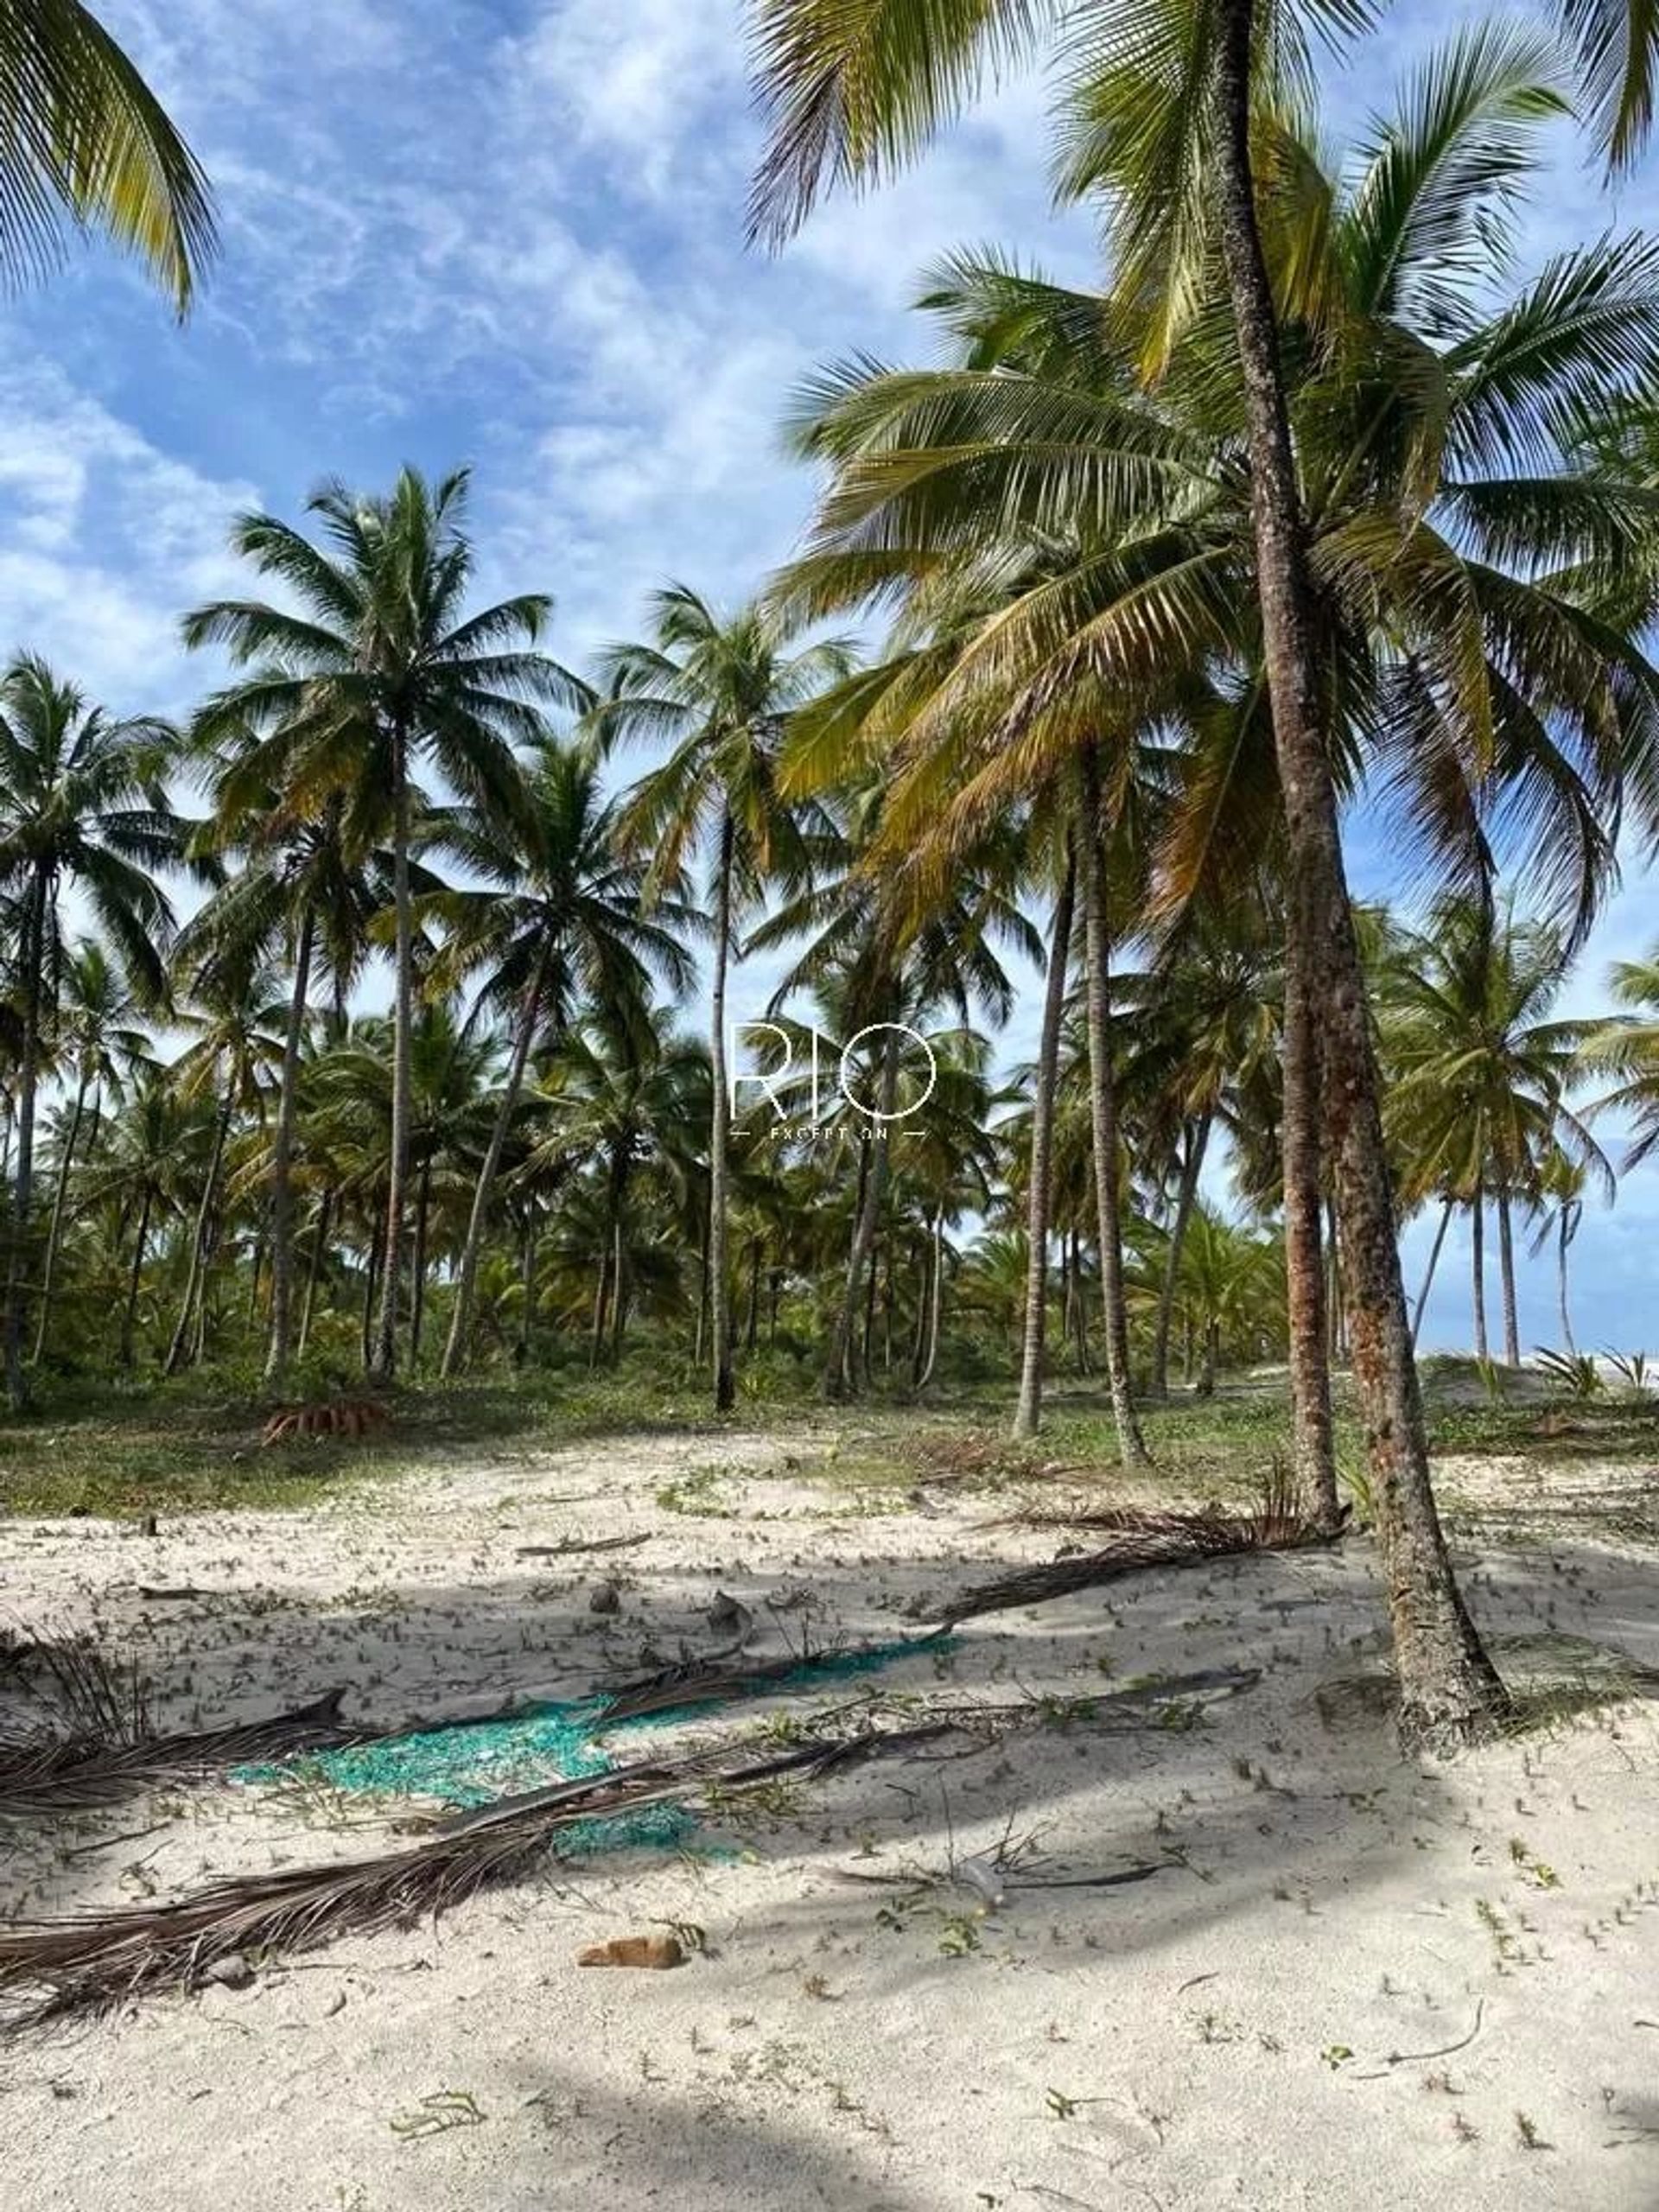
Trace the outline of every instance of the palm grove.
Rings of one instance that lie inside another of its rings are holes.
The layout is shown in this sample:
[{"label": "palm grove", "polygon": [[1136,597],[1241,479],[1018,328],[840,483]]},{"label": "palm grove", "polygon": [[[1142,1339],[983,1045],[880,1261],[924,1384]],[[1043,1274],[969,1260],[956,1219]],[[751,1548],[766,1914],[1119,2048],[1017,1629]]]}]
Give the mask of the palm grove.
[{"label": "palm grove", "polygon": [[[768,143],[754,193],[756,235],[781,241],[833,182],[879,180],[965,103],[987,68],[1055,52],[1054,174],[1102,224],[1104,279],[1084,294],[991,250],[961,253],[924,279],[931,365],[832,365],[794,403],[791,433],[818,487],[804,550],[741,607],[665,587],[633,641],[577,671],[550,657],[546,596],[479,604],[464,472],[371,493],[329,483],[297,524],[255,513],[236,525],[247,594],[188,611],[182,635],[214,664],[201,706],[180,726],[114,713],[28,654],[0,677],[0,879],[6,903],[7,1376],[15,1403],[48,1371],[258,1360],[266,1382],[512,1361],[617,1363],[637,1339],[696,1361],[728,1407],[741,1371],[811,1370],[826,1395],[1001,1368],[1027,1436],[1056,1367],[1101,1373],[1126,1463],[1144,1456],[1136,1404],[1233,1363],[1288,1356],[1296,1475],[1333,1523],[1332,1353],[1351,1359],[1392,1609],[1407,1737],[1450,1744],[1491,1726],[1504,1699],[1453,1584],[1431,1489],[1397,1229],[1409,1210],[1471,1224],[1476,1340],[1486,1349],[1484,1240],[1496,1241],[1503,1355],[1516,1359],[1516,1239],[1550,1244],[1570,1352],[1569,1248],[1586,1200],[1612,1178],[1586,1092],[1606,1091],[1649,1149],[1659,1085],[1651,969],[1620,970],[1618,1014],[1574,1024],[1556,1005],[1616,866],[1616,835],[1659,830],[1659,680],[1647,654],[1659,572],[1659,243],[1613,232],[1528,271],[1516,253],[1542,131],[1577,108],[1616,167],[1646,131],[1651,37],[1644,13],[1572,0],[1563,21],[1473,28],[1425,60],[1358,145],[1330,154],[1306,39],[1363,35],[1357,4],[754,0],[751,35]],[[733,1110],[734,967],[759,951],[776,994],[764,1035],[849,1038],[849,1096],[828,1128]],[[170,160],[99,200],[111,165],[59,163],[57,200],[143,251],[182,302],[206,215],[158,115],[126,109],[116,142],[148,131]],[[1351,902],[1338,828],[1347,799],[1380,814],[1432,887],[1412,925]],[[1027,962],[1043,971],[1035,1061],[1011,1070],[995,1047]],[[929,1037],[926,1106],[896,1041]],[[390,979],[389,1011],[361,1012],[370,976]]]}]

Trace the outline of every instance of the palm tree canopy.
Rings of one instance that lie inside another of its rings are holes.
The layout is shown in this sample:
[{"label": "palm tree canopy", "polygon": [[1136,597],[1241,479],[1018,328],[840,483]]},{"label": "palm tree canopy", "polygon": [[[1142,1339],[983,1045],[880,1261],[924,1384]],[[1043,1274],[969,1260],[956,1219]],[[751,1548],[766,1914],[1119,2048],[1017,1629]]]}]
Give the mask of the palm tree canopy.
[{"label": "palm tree canopy", "polygon": [[0,270],[14,287],[37,276],[60,261],[67,235],[100,231],[121,249],[133,253],[183,316],[217,245],[211,192],[198,162],[128,56],[80,0],[0,0]]}]

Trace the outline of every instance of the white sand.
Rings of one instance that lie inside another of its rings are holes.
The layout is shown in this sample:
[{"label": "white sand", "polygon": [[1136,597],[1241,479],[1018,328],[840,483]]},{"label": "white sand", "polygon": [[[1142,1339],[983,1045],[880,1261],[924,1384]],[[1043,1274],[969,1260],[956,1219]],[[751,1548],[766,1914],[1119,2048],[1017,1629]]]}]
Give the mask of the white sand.
[{"label": "white sand", "polygon": [[[1188,1570],[968,1625],[943,1681],[923,1656],[881,1680],[941,1694],[1084,1694],[1139,1675],[1250,1663],[1265,1677],[1195,1729],[1119,1732],[1025,1726],[963,1764],[877,1763],[810,1789],[794,1815],[726,1833],[733,1857],[593,1860],[483,1897],[432,1928],[336,1944],[235,1991],[145,1999],[121,2017],[33,2034],[0,2048],[1,2202],[86,2212],[460,2212],[574,2205],[1039,2212],[1560,2208],[1608,2212],[1659,2207],[1659,1866],[1654,1707],[1636,1704],[1432,1771],[1402,1764],[1376,1719],[1313,1704],[1382,1622],[1369,1547]],[[391,1719],[538,1688],[569,1694],[655,1646],[710,1641],[698,1612],[719,1586],[754,1605],[785,1582],[810,1585],[837,1629],[872,1636],[990,1563],[1052,1555],[1054,1540],[975,1526],[991,1507],[942,1486],[921,1510],[854,1519],[848,1496],[792,1463],[799,1439],[609,1442],[391,1484],[312,1513],[200,1518],[147,1538],[99,1522],[0,1525],[4,1611],[35,1629],[88,1627],[143,1652],[168,1726],[251,1716],[346,1684],[349,1712]],[[334,1808],[226,1789],[0,1840],[5,1903],[29,1914],[133,1900],[238,1869],[377,1847],[384,1827],[334,1827]],[[1552,1554],[1490,1548],[1467,1580],[1485,1628],[1592,1635],[1659,1665],[1654,1555],[1561,1541]],[[925,1868],[993,1845],[1009,1828],[1037,1840],[1041,1876],[1091,1874],[1175,1854],[1173,1870],[1135,1888],[1014,1890],[988,1919],[950,1885],[894,1916],[893,1891],[843,1877]],[[668,1974],[579,1972],[582,1945],[668,1919],[705,1929],[709,1951]],[[519,1560],[515,1547],[642,1529],[653,1540],[609,1560]],[[1489,1507],[1536,1503],[1526,1470],[1464,1464],[1452,1475]],[[395,2128],[440,2091],[468,2092],[482,2120],[423,2138]],[[658,1489],[715,1464],[726,1471],[695,1513],[665,1510]],[[620,1618],[590,1614],[588,1595],[607,1570],[625,1582]],[[142,1599],[139,1584],[213,1592],[185,1602]],[[1599,1488],[1653,1483],[1651,1473],[1597,1470]]]}]

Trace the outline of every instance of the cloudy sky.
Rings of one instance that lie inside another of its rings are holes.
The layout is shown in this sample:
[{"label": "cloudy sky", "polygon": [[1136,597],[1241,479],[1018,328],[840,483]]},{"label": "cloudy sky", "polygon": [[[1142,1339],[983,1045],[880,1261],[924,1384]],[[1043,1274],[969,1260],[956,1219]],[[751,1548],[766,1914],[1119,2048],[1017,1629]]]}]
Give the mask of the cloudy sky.
[{"label": "cloudy sky", "polygon": [[[1094,266],[1087,226],[1047,208],[1039,83],[1009,86],[900,185],[870,200],[832,204],[781,260],[745,254],[741,215],[756,134],[747,109],[735,0],[105,0],[101,10],[188,131],[219,191],[226,252],[198,314],[181,331],[131,271],[92,253],[0,318],[0,639],[40,648],[120,709],[181,710],[203,681],[175,642],[181,607],[242,582],[223,548],[230,515],[251,503],[292,515],[322,475],[381,484],[407,459],[434,470],[469,461],[486,588],[551,589],[559,603],[555,648],[567,660],[634,627],[644,594],[671,575],[721,598],[740,598],[792,546],[810,487],[780,453],[776,429],[789,393],[816,365],[856,349],[914,359],[930,341],[906,309],[920,270],[950,246],[995,240],[1080,281]],[[1588,1343],[1656,1343],[1646,1239],[1659,1230],[1659,1174],[1649,1171],[1584,1229],[1578,1251],[1580,1336]],[[1529,257],[1651,209],[1646,178],[1611,205],[1565,131],[1527,244]],[[1332,114],[1347,126],[1460,5],[1407,0],[1363,57],[1331,71]],[[1659,904],[1636,861],[1596,938],[1575,995],[1593,1004],[1606,959],[1659,940]],[[1451,1344],[1467,1334],[1461,1253],[1450,1243],[1427,1338]],[[1389,841],[1365,821],[1352,840],[1361,888],[1389,888]],[[1557,1341],[1548,1270],[1528,1269],[1523,1339]]]}]

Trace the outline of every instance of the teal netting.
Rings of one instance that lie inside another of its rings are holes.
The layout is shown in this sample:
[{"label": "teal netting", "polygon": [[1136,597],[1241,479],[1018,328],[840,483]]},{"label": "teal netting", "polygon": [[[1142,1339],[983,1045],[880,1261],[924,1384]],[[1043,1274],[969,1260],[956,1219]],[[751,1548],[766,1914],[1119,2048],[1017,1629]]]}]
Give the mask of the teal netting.
[{"label": "teal netting", "polygon": [[[471,1808],[558,1780],[596,1777],[611,1771],[614,1763],[597,1738],[668,1726],[691,1718],[709,1701],[690,1696],[683,1706],[607,1723],[605,1698],[538,1703],[497,1719],[437,1728],[309,1755],[303,1762],[242,1767],[233,1778],[256,1786],[289,1780],[301,1770],[337,1789],[353,1794],[434,1799],[459,1808]],[[620,1847],[675,1847],[685,1842],[697,1822],[682,1806],[663,1805],[575,1824],[557,1839],[561,1854],[580,1855]],[[772,1696],[874,1672],[918,1651],[916,1641],[899,1641],[849,1649],[810,1661],[756,1688],[754,1696]],[[930,1654],[948,1647],[948,1639],[928,1642]]]}]

